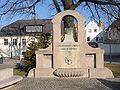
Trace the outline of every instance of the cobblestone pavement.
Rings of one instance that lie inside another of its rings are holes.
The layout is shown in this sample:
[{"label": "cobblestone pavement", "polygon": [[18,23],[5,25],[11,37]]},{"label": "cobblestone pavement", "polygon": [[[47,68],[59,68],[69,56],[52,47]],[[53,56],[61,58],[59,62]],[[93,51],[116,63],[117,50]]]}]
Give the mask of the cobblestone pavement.
[{"label": "cobblestone pavement", "polygon": [[10,89],[8,90],[120,90],[120,78],[114,79],[97,79],[83,78],[79,79],[81,78],[38,78],[40,79],[36,78],[25,78],[20,82],[18,83]]}]

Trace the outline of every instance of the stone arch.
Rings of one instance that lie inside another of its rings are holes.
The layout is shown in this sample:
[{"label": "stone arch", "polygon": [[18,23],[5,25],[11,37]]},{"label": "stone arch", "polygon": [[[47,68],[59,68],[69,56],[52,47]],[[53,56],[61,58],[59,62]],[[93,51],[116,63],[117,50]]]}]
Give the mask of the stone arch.
[{"label": "stone arch", "polygon": [[78,29],[81,29],[79,30],[78,31],[78,42],[84,42],[79,40],[81,37],[83,41],[84,39],[85,41],[85,28],[84,30],[85,25],[85,21],[84,17],[77,12],[72,10],[67,10],[62,12],[61,12],[56,15],[53,19],[52,21],[53,23],[53,37],[55,37],[58,42],[61,42],[61,22],[63,18],[63,17],[68,16],[66,15],[73,16],[75,18],[78,23]]},{"label": "stone arch", "polygon": [[78,40],[78,22],[75,17],[70,15],[67,15],[63,17],[61,21],[61,42],[63,42],[65,38],[66,34],[72,34],[72,37],[73,41],[77,42]]}]

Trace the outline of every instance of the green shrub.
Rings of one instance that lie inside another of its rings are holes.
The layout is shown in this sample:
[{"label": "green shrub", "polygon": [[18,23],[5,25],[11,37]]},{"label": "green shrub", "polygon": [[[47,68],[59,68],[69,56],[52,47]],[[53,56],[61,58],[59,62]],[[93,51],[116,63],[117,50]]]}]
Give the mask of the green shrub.
[{"label": "green shrub", "polygon": [[36,67],[36,58],[35,51],[39,49],[43,49],[47,48],[50,44],[50,39],[51,35],[48,33],[39,33],[34,37],[38,40],[36,41],[38,42],[32,41],[31,42],[28,46],[26,52],[24,54],[24,59],[22,63],[23,63],[23,67],[19,69],[21,69],[21,71],[23,71],[28,72],[26,73],[26,77],[28,73],[31,69]]},{"label": "green shrub", "polygon": [[25,76],[26,72],[24,71],[19,70],[21,69],[14,68],[13,73],[14,71],[14,75],[23,76]]}]

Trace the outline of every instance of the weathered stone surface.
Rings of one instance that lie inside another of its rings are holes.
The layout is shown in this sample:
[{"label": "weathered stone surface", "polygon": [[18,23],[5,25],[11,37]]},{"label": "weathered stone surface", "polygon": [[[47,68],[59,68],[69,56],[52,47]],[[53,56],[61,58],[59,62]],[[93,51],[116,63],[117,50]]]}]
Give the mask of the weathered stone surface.
[{"label": "weathered stone surface", "polygon": [[21,76],[14,76],[13,73],[13,68],[8,68],[0,70],[0,90],[3,88],[7,87],[18,82],[23,79]]},{"label": "weathered stone surface", "polygon": [[[36,52],[36,69],[34,69],[34,73],[31,69],[30,73],[32,72],[35,74],[28,74],[34,77],[54,77],[54,75],[58,76],[59,77],[68,77],[72,76],[77,77],[77,76],[81,77],[100,78],[106,78],[113,77],[113,75],[110,71],[109,69],[105,69],[104,66],[104,60],[103,58],[104,52],[102,49],[98,48],[93,48],[89,46],[86,42],[85,35],[85,20],[83,16],[77,12],[75,11],[70,10],[66,10],[66,11],[59,13],[54,17],[52,21],[53,23],[53,43],[46,49],[41,49],[37,51]],[[70,16],[74,17],[74,22],[68,22],[68,24],[70,25],[69,23],[73,23],[73,27],[65,27],[63,18],[68,17],[66,16]],[[95,74],[98,72],[100,74]],[[81,73],[84,73],[84,74],[81,75]],[[101,77],[100,75],[101,73]],[[82,72],[81,71],[82,69]],[[105,73],[106,72],[108,73]]]},{"label": "weathered stone surface", "polygon": [[60,68],[56,69],[53,73],[55,76],[60,77],[88,77],[87,74],[88,76],[87,72],[88,74],[88,69],[84,69],[76,68],[77,69],[73,68]]},{"label": "weathered stone surface", "polygon": [[1,81],[0,82],[0,89],[4,88],[5,90],[5,88],[18,82],[23,79],[21,76],[13,76],[11,77],[10,77]]},{"label": "weathered stone surface", "polygon": [[9,78],[13,76],[13,68],[7,68],[5,69],[1,69],[0,72],[0,81],[4,80],[5,79]]},{"label": "weathered stone surface", "polygon": [[107,68],[99,68],[95,69],[97,68],[94,68],[90,69],[90,78],[114,78],[113,74],[111,70]]},{"label": "weathered stone surface", "polygon": [[30,70],[28,77],[33,77],[37,78],[44,77],[54,77],[53,73],[54,69],[50,68],[35,68],[37,69],[33,68],[35,69]]}]

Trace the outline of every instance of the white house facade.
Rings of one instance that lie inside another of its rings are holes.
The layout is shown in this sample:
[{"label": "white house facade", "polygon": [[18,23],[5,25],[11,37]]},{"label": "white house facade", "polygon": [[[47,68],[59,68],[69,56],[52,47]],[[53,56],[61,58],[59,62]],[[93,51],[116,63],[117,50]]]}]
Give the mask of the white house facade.
[{"label": "white house facade", "polygon": [[[12,58],[16,57],[20,57],[23,52],[25,52],[28,45],[31,41],[36,41],[35,36],[36,33],[38,32],[51,33],[52,36],[53,26],[51,20],[52,19],[48,19],[36,20],[32,19],[30,20],[19,20],[13,23],[2,28],[0,32],[0,57],[8,57]],[[87,24],[85,28],[86,32],[86,42],[93,42],[97,43],[100,48],[104,49],[105,53],[105,55],[111,55],[111,54],[115,55],[119,55],[120,53],[120,32],[119,27],[115,28],[114,29],[112,24],[110,27],[108,27],[107,33],[104,29],[104,25],[103,22],[99,22],[101,23],[99,24],[93,20]],[[118,25],[120,25],[119,22]]]},{"label": "white house facade", "polygon": [[[107,28],[107,34],[106,35],[107,37],[104,43],[104,47],[103,47],[107,53],[107,54],[111,54],[113,56],[119,57],[120,55],[120,18],[116,20]],[[108,47],[110,48],[105,48]]]},{"label": "white house facade", "polygon": [[17,58],[15,57],[20,58],[23,53],[24,52],[26,51],[28,44],[32,41],[37,41],[35,37],[35,36],[38,32],[51,33],[52,29],[52,26],[51,19],[47,19],[37,20],[30,19],[32,20],[19,20],[13,23],[2,28],[0,32],[0,57],[4,57]]},{"label": "white house facade", "polygon": [[[104,24],[103,26],[103,22],[102,25],[96,24],[98,23],[93,20],[91,21],[87,24],[85,29],[86,31],[86,42],[96,42],[100,48],[104,49],[105,55],[118,56],[120,55],[120,31],[119,29],[114,27],[113,25],[109,26],[107,30],[105,31],[103,28]],[[117,25],[116,23],[115,26]],[[120,25],[119,23],[118,25]]]},{"label": "white house facade", "polygon": [[104,32],[102,27],[101,27],[93,20],[91,21],[87,24],[85,28],[86,32],[86,41],[89,42],[102,42],[104,37],[103,36]]},{"label": "white house facade", "polygon": [[13,58],[17,56],[19,57],[22,53],[23,52],[25,52],[27,47],[30,42],[34,40],[35,42],[35,38],[32,36],[4,36],[0,37],[0,42],[1,40],[0,45],[0,55],[4,57],[9,57]]}]

